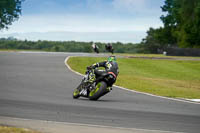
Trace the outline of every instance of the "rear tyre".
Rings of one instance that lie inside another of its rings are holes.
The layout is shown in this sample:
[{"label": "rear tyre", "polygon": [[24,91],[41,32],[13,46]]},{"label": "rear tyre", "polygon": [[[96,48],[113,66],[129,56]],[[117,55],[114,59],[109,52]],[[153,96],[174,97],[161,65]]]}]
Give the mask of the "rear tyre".
[{"label": "rear tyre", "polygon": [[107,93],[106,87],[107,89],[107,84],[103,81],[99,82],[96,86],[96,88],[92,90],[89,94],[89,99],[92,100],[98,100],[101,96],[105,95],[106,91]]}]

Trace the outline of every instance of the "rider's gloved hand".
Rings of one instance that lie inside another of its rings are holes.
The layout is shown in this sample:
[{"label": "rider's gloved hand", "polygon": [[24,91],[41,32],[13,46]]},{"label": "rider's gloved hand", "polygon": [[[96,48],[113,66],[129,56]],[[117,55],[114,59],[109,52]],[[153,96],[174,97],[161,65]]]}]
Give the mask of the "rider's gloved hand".
[{"label": "rider's gloved hand", "polygon": [[92,66],[88,66],[87,69],[87,70],[91,70],[92,68]]}]

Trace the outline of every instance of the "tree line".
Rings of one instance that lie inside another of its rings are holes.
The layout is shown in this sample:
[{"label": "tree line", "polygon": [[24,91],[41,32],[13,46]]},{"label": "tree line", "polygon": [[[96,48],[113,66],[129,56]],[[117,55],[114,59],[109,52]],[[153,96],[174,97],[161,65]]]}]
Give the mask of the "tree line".
[{"label": "tree line", "polygon": [[[85,42],[67,41],[43,41],[41,40],[37,41],[19,40],[18,40],[14,38],[11,37],[7,38],[0,38],[0,49],[12,49],[31,50],[39,50],[46,51],[65,52],[93,52],[93,50],[92,46],[93,42]],[[135,53],[142,52],[143,49],[137,44],[128,43],[126,44],[119,42],[115,42],[117,43],[111,43],[114,49],[114,52],[117,53]],[[95,43],[99,48],[99,52],[107,52],[105,48],[105,47],[107,44],[108,43],[96,42]]]}]

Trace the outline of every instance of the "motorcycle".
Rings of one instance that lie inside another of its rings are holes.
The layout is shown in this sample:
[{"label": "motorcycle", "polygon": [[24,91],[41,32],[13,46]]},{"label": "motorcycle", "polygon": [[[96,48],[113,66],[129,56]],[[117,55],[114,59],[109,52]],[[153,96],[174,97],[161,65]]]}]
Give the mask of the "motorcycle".
[{"label": "motorcycle", "polygon": [[73,97],[74,99],[78,99],[80,97],[85,97],[90,99],[88,100],[98,100],[98,99],[106,94],[112,90],[112,85],[115,83],[116,79],[116,75],[114,73],[110,72],[104,74],[99,77],[98,76],[98,80],[96,80],[96,77],[94,73],[94,70],[87,70],[84,77],[83,78],[79,86],[75,89],[73,93]]}]

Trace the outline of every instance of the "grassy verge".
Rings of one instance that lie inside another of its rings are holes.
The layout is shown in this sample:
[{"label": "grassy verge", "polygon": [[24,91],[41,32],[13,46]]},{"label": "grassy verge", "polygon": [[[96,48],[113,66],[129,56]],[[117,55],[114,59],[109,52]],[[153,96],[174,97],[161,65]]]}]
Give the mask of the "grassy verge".
[{"label": "grassy verge", "polygon": [[0,53],[1,51],[4,52],[15,52],[28,51],[40,52],[44,52],[44,50],[35,50],[21,49],[0,49]]},{"label": "grassy verge", "polygon": [[10,127],[4,126],[0,126],[0,133],[40,133],[38,132],[32,130],[21,128]]},{"label": "grassy verge", "polygon": [[[200,98],[200,61],[192,61],[170,60],[156,60],[144,59],[122,58],[118,58],[118,61],[120,73],[117,80],[116,85],[139,91],[168,97],[185,98]],[[105,58],[85,57],[71,57],[68,61],[68,63],[72,69],[81,73],[85,73],[85,68],[93,63],[105,60]]]},{"label": "grassy verge", "polygon": [[174,58],[189,59],[200,59],[200,57],[196,57],[182,56],[168,56],[161,54],[134,54],[120,53],[116,53],[116,55],[119,55],[127,57],[146,57],[153,58],[151,57],[165,58]]}]

